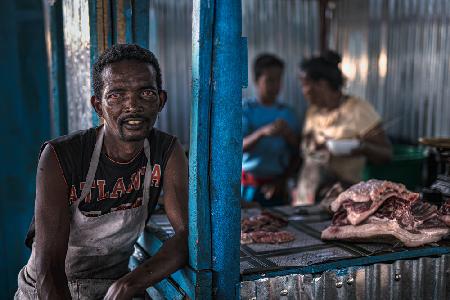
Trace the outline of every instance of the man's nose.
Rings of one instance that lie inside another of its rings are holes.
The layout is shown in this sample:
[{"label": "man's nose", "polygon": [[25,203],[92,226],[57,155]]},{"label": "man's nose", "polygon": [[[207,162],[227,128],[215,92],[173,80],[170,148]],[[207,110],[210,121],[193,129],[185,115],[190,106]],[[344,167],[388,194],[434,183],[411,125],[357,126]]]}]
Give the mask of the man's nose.
[{"label": "man's nose", "polygon": [[138,95],[134,93],[127,93],[126,96],[124,103],[125,105],[125,109],[128,111],[142,111],[143,109],[143,107],[141,103],[139,95]]}]

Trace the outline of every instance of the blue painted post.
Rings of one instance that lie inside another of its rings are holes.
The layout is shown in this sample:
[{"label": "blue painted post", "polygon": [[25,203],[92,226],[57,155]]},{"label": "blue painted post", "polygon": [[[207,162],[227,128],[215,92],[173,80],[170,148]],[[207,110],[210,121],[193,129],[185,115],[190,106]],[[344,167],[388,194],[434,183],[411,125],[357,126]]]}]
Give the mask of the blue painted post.
[{"label": "blue painted post", "polygon": [[192,25],[192,97],[189,172],[189,242],[190,264],[198,275],[196,283],[196,299],[210,299],[212,295],[211,288],[211,221],[209,164],[210,152],[210,119],[211,101],[212,53],[214,10],[214,1],[202,0],[193,0]]},{"label": "blue painted post", "polygon": [[[93,75],[92,77],[93,66],[97,58],[103,49],[104,46],[102,42],[99,43],[99,40],[104,40],[100,37],[102,37],[104,33],[98,31],[100,21],[99,13],[98,1],[102,2],[102,0],[88,0],[89,8],[89,14],[90,36],[90,52],[91,72],[90,76],[92,81]],[[99,123],[99,119],[97,115],[92,108],[92,123],[94,127]],[[93,96],[94,92],[93,87],[91,87],[91,93]]]},{"label": "blue painted post", "polygon": [[50,99],[51,133],[53,138],[67,133],[68,129],[67,114],[67,100],[65,74],[64,36],[63,29],[63,20],[62,1],[57,1],[51,5],[43,0],[46,28],[47,54],[49,71]]},{"label": "blue painted post", "polygon": [[124,4],[125,22],[125,43],[132,43],[133,36],[132,29],[132,5],[131,1],[133,0],[125,0]]},{"label": "blue painted post", "polygon": [[113,28],[114,33],[113,38],[114,44],[132,43],[133,36],[132,31],[133,22],[132,17],[132,0],[112,0],[113,15],[113,19],[111,21]]},{"label": "blue painted post", "polygon": [[133,42],[143,47],[148,49],[149,43],[149,0],[136,0],[132,2],[132,17],[134,26],[133,27]]},{"label": "blue painted post", "polygon": [[212,90],[211,124],[210,159],[210,185],[212,240],[212,261],[214,297],[218,299],[234,299],[239,277],[240,205],[240,182],[242,151],[242,93],[241,40],[242,27],[241,0],[215,0],[215,12],[213,46],[213,70],[211,86]]}]

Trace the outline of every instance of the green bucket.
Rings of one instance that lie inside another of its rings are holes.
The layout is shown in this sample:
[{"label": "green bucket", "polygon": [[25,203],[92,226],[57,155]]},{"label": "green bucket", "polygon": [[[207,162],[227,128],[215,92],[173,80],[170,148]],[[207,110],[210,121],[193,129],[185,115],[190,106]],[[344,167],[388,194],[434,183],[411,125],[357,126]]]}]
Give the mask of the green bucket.
[{"label": "green bucket", "polygon": [[363,174],[363,179],[367,180],[372,178],[381,179],[402,183],[410,190],[414,190],[422,185],[423,164],[427,156],[424,147],[398,144],[393,145],[393,160],[387,164],[381,165],[377,165],[367,164]]}]

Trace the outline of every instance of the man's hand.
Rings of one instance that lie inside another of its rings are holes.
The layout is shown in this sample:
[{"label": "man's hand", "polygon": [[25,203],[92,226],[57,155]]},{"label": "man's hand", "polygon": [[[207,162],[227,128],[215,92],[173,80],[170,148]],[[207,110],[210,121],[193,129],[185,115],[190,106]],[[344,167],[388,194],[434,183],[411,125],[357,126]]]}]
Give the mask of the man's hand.
[{"label": "man's hand", "polygon": [[260,139],[264,137],[275,136],[279,136],[285,139],[288,144],[294,147],[299,147],[299,141],[298,137],[290,128],[288,124],[284,119],[278,119],[273,122],[266,125],[260,128],[244,138],[243,141],[243,151],[247,151],[257,143]]},{"label": "man's hand", "polygon": [[288,125],[286,121],[281,119],[277,119],[277,120],[261,128],[261,134],[264,136],[271,136],[282,135],[289,129]]},{"label": "man's hand", "polygon": [[104,298],[104,300],[129,300],[139,291],[135,291],[121,278],[111,285],[107,292],[107,293]]}]

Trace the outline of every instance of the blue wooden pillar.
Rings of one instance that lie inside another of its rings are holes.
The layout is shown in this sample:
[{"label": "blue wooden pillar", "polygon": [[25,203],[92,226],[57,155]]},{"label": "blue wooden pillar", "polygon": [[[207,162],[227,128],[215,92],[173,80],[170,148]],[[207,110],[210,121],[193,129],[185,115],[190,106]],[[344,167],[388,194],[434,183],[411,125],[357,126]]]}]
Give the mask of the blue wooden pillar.
[{"label": "blue wooden pillar", "polygon": [[211,85],[212,91],[211,130],[210,185],[212,241],[212,263],[214,296],[219,299],[231,299],[235,297],[235,288],[239,281],[240,202],[240,184],[242,149],[242,81],[241,72],[242,68],[241,49],[241,0],[217,0],[215,6],[215,14],[213,44],[213,71]]},{"label": "blue wooden pillar", "polygon": [[236,287],[239,282],[240,190],[240,180],[242,149],[242,132],[241,89],[243,82],[241,72],[244,61],[241,57],[241,0],[195,0],[193,8],[193,102],[191,120],[190,192],[190,262],[194,269],[206,273],[209,268],[212,272],[212,297],[219,299],[232,299],[236,297]]},{"label": "blue wooden pillar", "polygon": [[211,288],[212,265],[211,252],[211,217],[210,194],[210,168],[209,164],[210,152],[210,117],[212,93],[211,87],[213,44],[214,1],[193,0],[192,27],[192,97],[189,172],[189,244],[190,264],[198,275],[196,279],[196,299],[210,299],[212,295]]},{"label": "blue wooden pillar", "polygon": [[65,76],[65,63],[64,44],[63,21],[63,14],[62,1],[56,1],[51,5],[46,0],[42,1],[44,10],[48,64],[49,68],[50,102],[51,131],[52,137],[55,137],[67,134],[68,130],[67,109],[67,100]]}]

